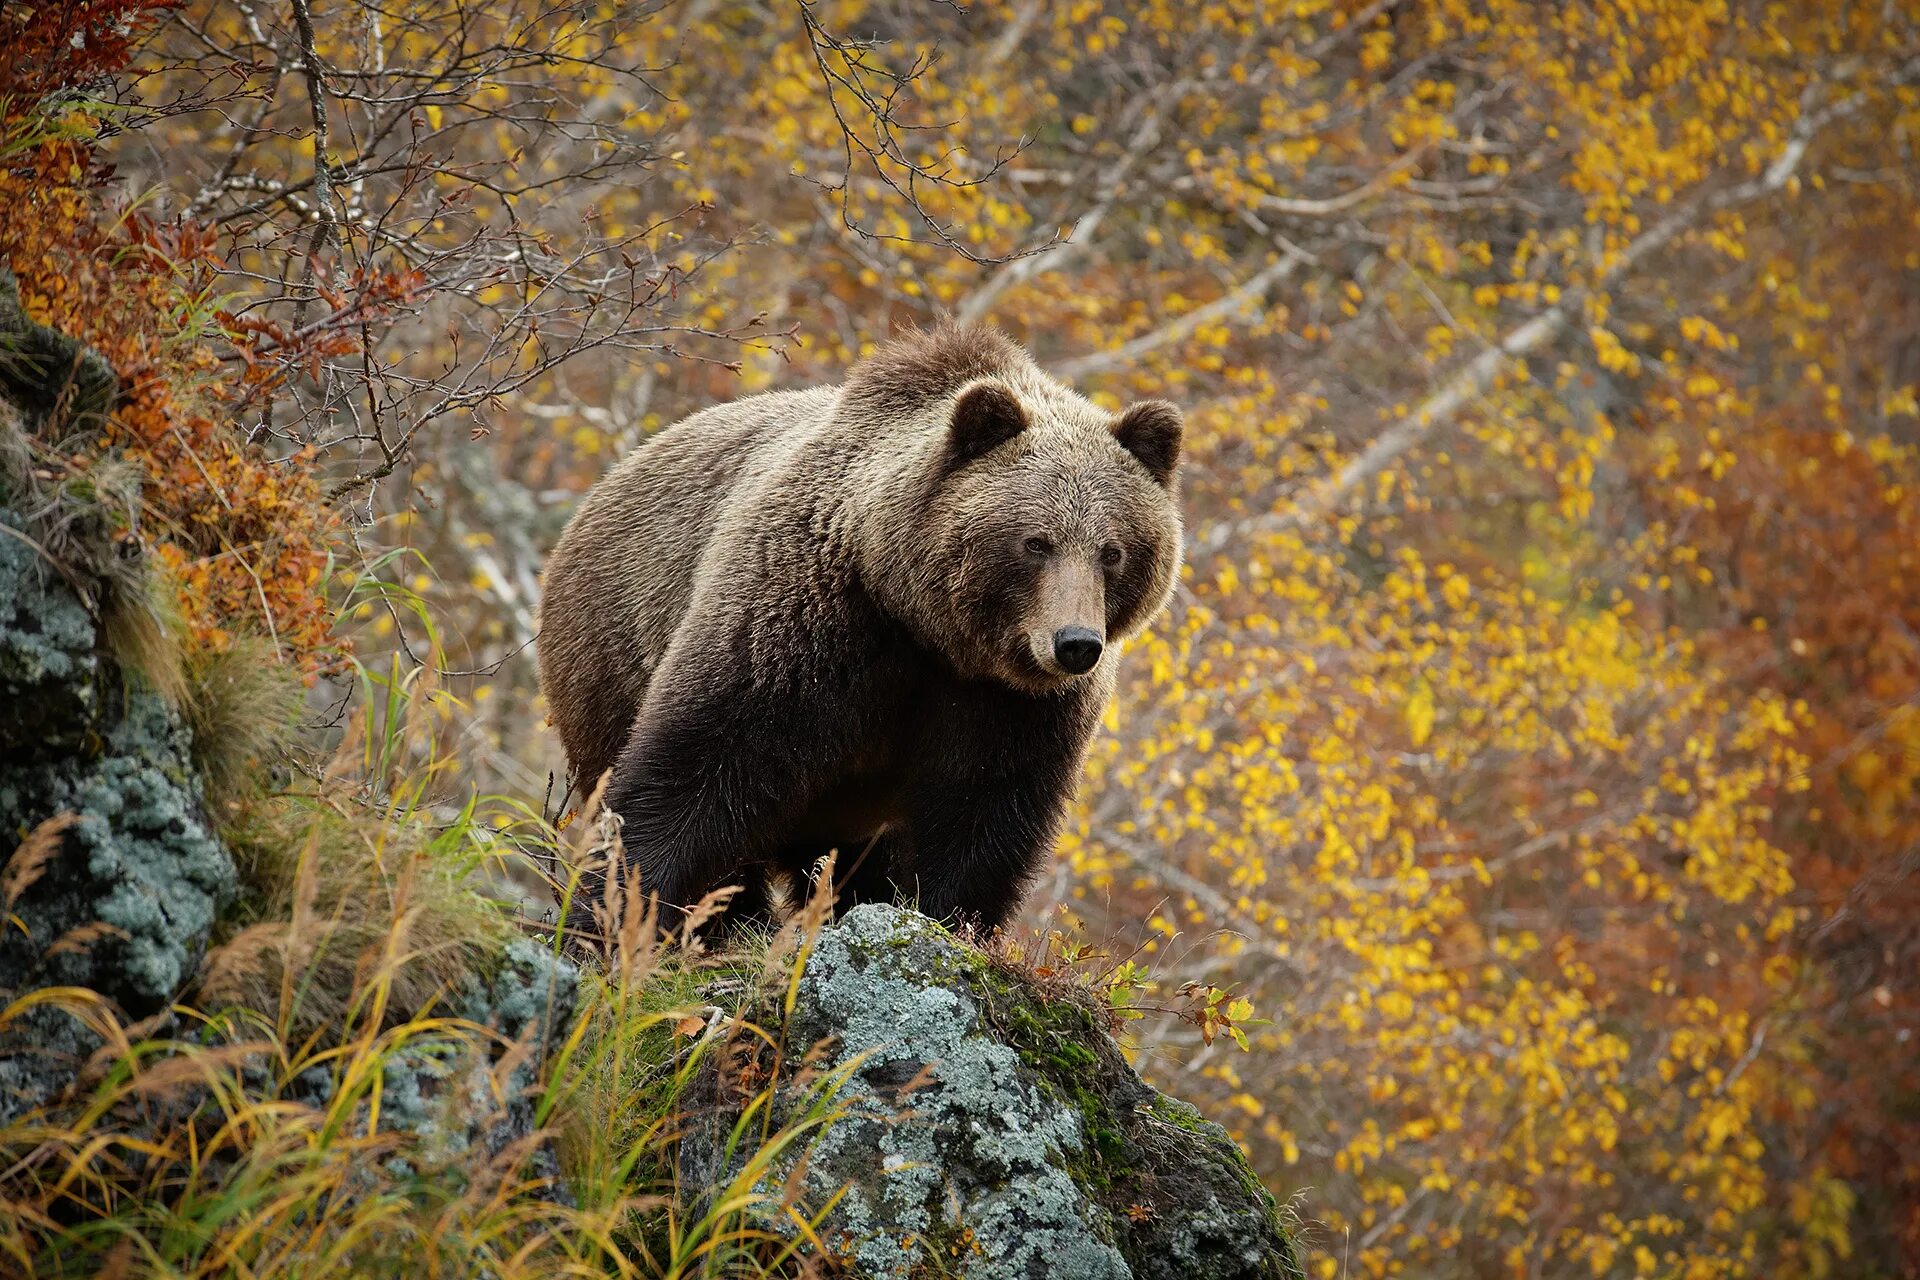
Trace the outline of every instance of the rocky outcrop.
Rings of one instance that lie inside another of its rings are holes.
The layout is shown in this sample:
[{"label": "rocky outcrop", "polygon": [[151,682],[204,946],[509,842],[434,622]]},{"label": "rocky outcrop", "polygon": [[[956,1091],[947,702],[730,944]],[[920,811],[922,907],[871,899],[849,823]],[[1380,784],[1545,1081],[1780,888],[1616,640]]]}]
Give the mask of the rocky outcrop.
[{"label": "rocky outcrop", "polygon": [[[9,904],[19,923],[0,937],[0,990],[79,985],[107,995],[134,1018],[162,1009],[194,970],[221,906],[234,890],[234,865],[206,822],[185,728],[160,696],[127,677],[99,647],[95,625],[67,583],[36,565],[37,553],[17,539],[0,537],[0,624],[0,700],[11,708],[0,725],[0,827],[17,841],[50,820],[65,827],[47,837],[62,844]],[[74,932],[98,925],[89,941]]]},{"label": "rocky outcrop", "polygon": [[[797,1076],[775,1097],[775,1126],[816,1102],[817,1080],[846,1072],[835,1099],[840,1118],[818,1129],[762,1181],[770,1190],[798,1184],[815,1207],[841,1197],[825,1221],[831,1246],[854,1275],[880,1280],[952,1274],[977,1280],[1191,1280],[1296,1276],[1300,1270],[1274,1205],[1226,1131],[1140,1081],[1088,1002],[1051,997],[914,911],[866,904],[820,933],[801,977],[785,1035],[789,1060],[823,1045],[812,1080]],[[739,1166],[726,1144],[745,1100],[717,1054],[695,1102],[679,1158],[680,1184],[691,1195],[728,1183]],[[771,1211],[764,1228],[791,1230]],[[768,1009],[762,1025],[779,1025]]]},{"label": "rocky outcrop", "polygon": [[16,276],[0,267],[0,395],[35,425],[57,417],[79,430],[94,426],[114,408],[120,394],[120,379],[108,361],[97,352],[62,333],[32,321],[21,308]]},{"label": "rocky outcrop", "polygon": [[[78,402],[98,413],[112,381],[78,345],[23,321],[0,288],[0,354],[8,358],[0,396],[0,845],[13,853],[0,880],[0,1008],[16,996],[48,987],[82,988],[109,998],[124,1018],[141,1019],[165,1009],[193,972],[235,884],[235,866],[206,818],[187,731],[173,707],[107,641],[116,619],[149,608],[134,545],[116,525],[116,506],[91,478],[64,477],[36,464],[23,425]],[[0,1116],[14,1114],[68,1080],[97,1043],[76,1020],[50,1003],[31,1009],[0,1030]]]},{"label": "rocky outcrop", "polygon": [[[138,517],[138,491],[120,490],[111,458],[80,475],[43,456],[47,440],[109,409],[117,381],[95,354],[22,316],[10,277],[0,272],[0,923],[0,1010],[27,993],[65,987],[105,998],[123,1023],[162,1014],[189,984],[240,884],[235,861],[209,818],[190,731],[172,700],[141,669],[141,659],[172,657],[172,639],[152,609],[147,571],[131,529]],[[522,939],[483,959],[448,996],[447,1013],[495,1033],[481,1048],[468,1033],[418,1038],[389,1056],[382,1073],[382,1126],[414,1133],[413,1160],[451,1169],[476,1145],[494,1154],[533,1135],[533,1088],[547,1049],[570,1023],[579,972],[548,950]],[[0,1121],[32,1108],[69,1081],[100,1042],[60,999],[48,999],[0,1025]],[[290,1097],[316,1106],[331,1100],[338,1084],[324,1067],[288,1083]],[[551,1150],[542,1144],[531,1156],[539,1170],[557,1176]],[[506,1080],[493,1076],[511,1053]]]}]

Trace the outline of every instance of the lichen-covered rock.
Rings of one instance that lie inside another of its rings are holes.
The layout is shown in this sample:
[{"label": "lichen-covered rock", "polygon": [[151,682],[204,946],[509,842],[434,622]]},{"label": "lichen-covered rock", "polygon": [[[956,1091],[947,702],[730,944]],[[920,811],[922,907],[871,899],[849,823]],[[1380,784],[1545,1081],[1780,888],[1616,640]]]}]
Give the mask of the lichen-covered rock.
[{"label": "lichen-covered rock", "polygon": [[[23,377],[16,363],[0,390],[0,628],[0,862],[51,819],[65,820],[40,843],[46,855],[12,867],[5,881],[5,928],[0,930],[0,1007],[25,992],[51,987],[82,987],[113,1000],[122,1015],[136,1020],[166,1009],[199,962],[221,907],[235,892],[235,865],[205,818],[188,732],[172,706],[138,678],[122,671],[101,634],[100,610],[138,579],[100,504],[29,483],[23,438],[12,422]],[[71,1016],[47,1004],[0,1028],[0,1118],[17,1113],[68,1080],[97,1043]],[[0,351],[21,336],[0,306]],[[45,356],[58,345],[36,337],[26,348]]]},{"label": "lichen-covered rock", "polygon": [[[0,842],[9,852],[38,826],[62,814],[73,814],[54,855],[9,906],[16,923],[0,933],[0,1000],[49,986],[84,987],[110,997],[127,1017],[140,1018],[165,1008],[198,964],[221,906],[234,891],[235,867],[204,817],[186,729],[157,694],[123,678],[95,644],[94,625],[69,583],[33,560],[37,553],[21,539],[0,535],[0,706],[11,708],[0,720]],[[95,1043],[69,1017],[50,1008],[35,1012],[0,1035],[0,1117],[31,1104],[71,1074]]]},{"label": "lichen-covered rock", "polygon": [[5,505],[6,477],[0,472],[0,550],[0,758],[10,762],[76,749],[92,732],[96,714],[97,678],[96,628],[87,608],[75,592],[45,583],[49,567],[35,563],[39,553]]},{"label": "lichen-covered rock", "polygon": [[[414,1040],[385,1060],[382,1072],[381,1124],[390,1129],[403,1129],[430,1140],[424,1153],[436,1160],[460,1156],[478,1142],[494,1153],[532,1133],[532,1090],[539,1066],[555,1038],[566,1033],[577,995],[578,970],[569,962],[527,940],[511,943],[491,978],[471,977],[448,1011],[455,1018],[485,1026],[498,1035],[498,1041],[478,1046],[466,1036],[444,1035]],[[502,1082],[491,1080],[491,1068],[519,1045],[525,1046]]]},{"label": "lichen-covered rock", "polygon": [[[801,1160],[800,1181],[816,1206],[846,1188],[826,1223],[852,1272],[876,1280],[951,1273],[976,1280],[1291,1277],[1299,1271],[1274,1205],[1225,1131],[1142,1083],[1088,1008],[1071,1000],[1049,1000],[917,912],[866,904],[821,933],[802,976],[787,1036],[790,1054],[825,1041],[828,1070],[857,1062],[837,1099],[845,1113],[766,1179],[769,1189],[785,1183]],[[680,1153],[681,1186],[696,1189],[721,1185],[731,1171],[723,1142],[734,1118],[723,1082],[706,1091],[713,1108],[691,1124]],[[776,1109],[803,1106],[798,1084],[780,1096]]]},{"label": "lichen-covered rock", "polygon": [[[579,972],[575,965],[527,939],[510,943],[492,973],[470,977],[447,1011],[453,1018],[487,1027],[495,1039],[448,1031],[411,1040],[383,1059],[379,1081],[381,1130],[390,1133],[403,1131],[417,1140],[389,1161],[389,1172],[405,1177],[432,1172],[454,1178],[475,1165],[465,1158],[477,1147],[491,1157],[534,1137],[539,1068],[570,1027],[578,994]],[[552,1145],[541,1141],[518,1170],[522,1178],[545,1178],[550,1199],[568,1200]],[[316,1067],[294,1081],[293,1100],[324,1107],[340,1084],[328,1067]],[[357,1124],[364,1124],[370,1109],[361,1104]]]}]

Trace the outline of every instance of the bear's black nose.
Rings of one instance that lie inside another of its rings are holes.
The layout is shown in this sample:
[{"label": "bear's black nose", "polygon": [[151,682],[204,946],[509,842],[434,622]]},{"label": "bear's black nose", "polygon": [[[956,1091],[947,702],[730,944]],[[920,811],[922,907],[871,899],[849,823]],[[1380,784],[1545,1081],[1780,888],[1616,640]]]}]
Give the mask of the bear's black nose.
[{"label": "bear's black nose", "polygon": [[1103,650],[1103,643],[1099,635],[1087,627],[1075,625],[1062,628],[1054,635],[1054,651],[1056,660],[1063,669],[1072,674],[1083,674],[1095,666]]}]

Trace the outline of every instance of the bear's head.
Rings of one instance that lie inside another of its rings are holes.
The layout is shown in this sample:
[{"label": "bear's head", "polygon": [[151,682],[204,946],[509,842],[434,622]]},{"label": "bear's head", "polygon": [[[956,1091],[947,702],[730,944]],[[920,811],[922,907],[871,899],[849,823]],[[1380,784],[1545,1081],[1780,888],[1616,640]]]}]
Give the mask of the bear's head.
[{"label": "bear's head", "polygon": [[920,522],[903,551],[915,558],[917,629],[965,675],[998,680],[1030,694],[1046,694],[1110,674],[1116,652],[1165,605],[1177,575],[1182,537],[1176,490],[1183,424],[1180,410],[1162,400],[1140,402],[1116,414],[1104,411],[1027,364],[996,375],[971,378],[931,408],[945,423],[932,433],[935,453]]}]

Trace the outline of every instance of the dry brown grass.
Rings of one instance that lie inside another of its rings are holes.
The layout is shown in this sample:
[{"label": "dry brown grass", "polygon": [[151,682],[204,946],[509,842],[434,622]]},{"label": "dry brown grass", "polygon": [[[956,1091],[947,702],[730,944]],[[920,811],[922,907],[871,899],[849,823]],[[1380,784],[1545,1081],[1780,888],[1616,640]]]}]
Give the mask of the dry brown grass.
[{"label": "dry brown grass", "polygon": [[[798,1192],[770,1175],[791,1147],[834,1118],[834,1079],[808,1077],[808,1102],[792,1120],[744,1134],[736,1175],[704,1196],[677,1195],[672,1143],[683,1127],[683,1094],[711,1055],[736,1042],[778,1039],[707,1001],[712,988],[738,979],[741,1008],[751,991],[788,989],[827,908],[816,903],[783,933],[721,956],[660,928],[657,914],[616,874],[598,902],[580,904],[574,951],[586,960],[575,1019],[543,1059],[490,1029],[447,1015],[444,986],[516,927],[473,883],[474,861],[504,854],[474,813],[451,833],[390,812],[378,821],[309,801],[275,820],[274,838],[299,838],[283,899],[209,955],[194,999],[143,1027],[122,1026],[107,1002],[85,991],[45,991],[0,1011],[0,1031],[33,1008],[58,1007],[84,1022],[103,1043],[64,1098],[0,1128],[0,1272],[30,1276],[577,1276],[693,1277],[813,1274],[818,1264],[797,1254],[824,1207],[785,1203]],[[500,1151],[457,1150],[381,1119],[383,1090],[424,1048],[476,1066],[499,1096],[510,1095],[518,1067],[532,1068],[533,1133]],[[568,1197],[556,1198],[535,1156],[549,1146],[559,1154]],[[758,1081],[757,1115],[790,1079],[778,1073]],[[788,1235],[757,1225],[780,1216],[796,1225]],[[316,1071],[334,1083],[323,1099],[309,1088]]]}]

